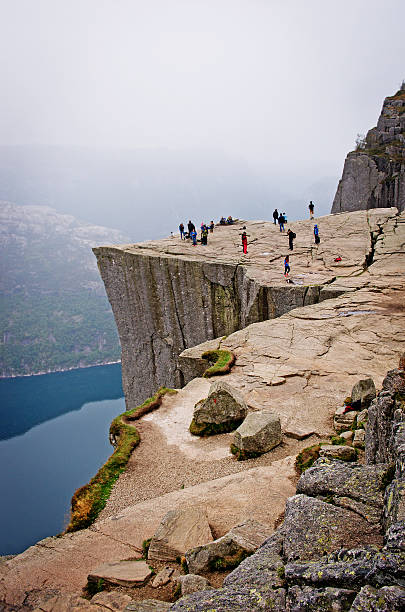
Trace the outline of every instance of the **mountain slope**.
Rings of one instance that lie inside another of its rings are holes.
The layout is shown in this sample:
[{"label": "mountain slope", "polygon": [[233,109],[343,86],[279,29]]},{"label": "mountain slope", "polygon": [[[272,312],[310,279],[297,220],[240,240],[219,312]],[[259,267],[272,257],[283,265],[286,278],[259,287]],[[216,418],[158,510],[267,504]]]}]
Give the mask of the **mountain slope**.
[{"label": "mountain slope", "polygon": [[0,202],[0,280],[1,302],[0,333],[0,376],[8,376],[51,371],[115,361],[120,358],[120,348],[113,318],[97,269],[96,262],[91,250],[92,245],[103,243],[124,243],[128,239],[116,230],[82,223],[72,216],[59,214],[51,208],[39,206],[20,206],[7,202]]}]

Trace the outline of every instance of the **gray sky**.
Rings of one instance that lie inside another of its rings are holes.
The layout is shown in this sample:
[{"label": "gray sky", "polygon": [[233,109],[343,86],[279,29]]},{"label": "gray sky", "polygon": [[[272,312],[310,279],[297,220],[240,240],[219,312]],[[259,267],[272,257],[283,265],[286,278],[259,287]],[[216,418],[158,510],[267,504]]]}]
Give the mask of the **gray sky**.
[{"label": "gray sky", "polygon": [[376,123],[384,97],[395,93],[405,75],[405,0],[397,0],[237,0],[0,0],[0,144],[57,144],[111,147],[187,149],[217,149],[243,159],[256,168],[317,165],[321,173],[340,174],[346,152],[353,148],[356,134],[366,131]]}]

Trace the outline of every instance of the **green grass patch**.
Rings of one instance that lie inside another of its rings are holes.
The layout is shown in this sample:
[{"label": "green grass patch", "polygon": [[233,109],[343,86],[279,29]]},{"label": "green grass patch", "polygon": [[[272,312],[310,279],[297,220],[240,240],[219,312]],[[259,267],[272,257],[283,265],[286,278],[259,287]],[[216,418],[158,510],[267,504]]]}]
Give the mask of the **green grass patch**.
[{"label": "green grass patch", "polygon": [[207,351],[202,354],[202,358],[207,360],[210,364],[210,367],[207,368],[203,375],[205,377],[211,377],[215,375],[224,375],[229,373],[232,367],[235,362],[235,356],[233,352],[226,350],[213,350],[211,351]]},{"label": "green grass patch", "polygon": [[320,443],[319,444],[304,448],[297,456],[295,464],[297,471],[301,474],[307,469],[312,466],[315,461],[319,458],[319,454],[321,447]]},{"label": "green grass patch", "polygon": [[244,419],[233,420],[218,424],[212,423],[196,423],[194,419],[193,419],[189,427],[190,433],[197,436],[207,436],[216,435],[224,433],[228,433],[237,429]]},{"label": "green grass patch", "polygon": [[346,439],[339,436],[331,436],[331,444],[334,445],[346,445]]},{"label": "green grass patch", "polygon": [[140,437],[135,427],[126,423],[134,418],[135,414],[138,413],[138,417],[155,408],[161,404],[162,398],[166,393],[175,393],[177,391],[161,387],[156,394],[139,406],[116,417],[112,422],[110,428],[110,438],[116,448],[114,452],[89,483],[78,489],[74,494],[71,501],[71,510],[70,521],[66,529],[66,533],[76,531],[90,526],[95,520],[105,506],[114,484],[125,468],[133,451],[140,442]]}]

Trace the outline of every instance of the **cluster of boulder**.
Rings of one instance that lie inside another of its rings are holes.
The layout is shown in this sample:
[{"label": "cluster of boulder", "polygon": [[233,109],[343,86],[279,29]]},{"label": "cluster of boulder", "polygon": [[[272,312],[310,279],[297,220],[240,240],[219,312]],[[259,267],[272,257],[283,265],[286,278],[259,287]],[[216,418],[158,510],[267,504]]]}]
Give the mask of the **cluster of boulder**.
[{"label": "cluster of boulder", "polygon": [[368,417],[365,433],[365,464],[342,461],[334,457],[321,456],[300,478],[297,488],[297,494],[287,501],[284,523],[255,553],[246,559],[226,577],[221,589],[201,591],[183,598],[171,606],[171,610],[201,612],[209,610],[236,611],[256,610],[289,611],[337,611],[365,612],[371,610],[391,612],[405,610],[405,384],[404,359],[399,368],[388,373],[378,397],[371,398],[371,382],[358,384],[360,398],[352,391],[351,401],[358,410],[353,422],[355,427],[367,403]]},{"label": "cluster of boulder", "polygon": [[244,459],[256,457],[271,450],[282,441],[281,425],[278,415],[273,412],[266,410],[248,413],[248,408],[240,393],[224,381],[216,381],[211,385],[208,397],[199,401],[195,406],[192,421],[190,425],[190,432],[195,435],[203,436],[235,431],[231,449],[232,453],[236,455],[238,459]]}]

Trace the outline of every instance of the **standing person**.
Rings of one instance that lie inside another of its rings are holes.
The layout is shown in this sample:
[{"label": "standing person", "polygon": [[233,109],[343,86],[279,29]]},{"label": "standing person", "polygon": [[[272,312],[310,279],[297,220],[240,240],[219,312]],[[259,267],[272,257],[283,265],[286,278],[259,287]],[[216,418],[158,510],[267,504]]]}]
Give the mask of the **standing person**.
[{"label": "standing person", "polygon": [[203,245],[207,245],[208,234],[208,230],[207,226],[204,225],[201,232],[201,244]]},{"label": "standing person", "polygon": [[289,259],[289,255],[287,255],[284,260],[284,276],[287,277],[290,271]]},{"label": "standing person", "polygon": [[313,219],[314,217],[314,205],[312,201],[310,201],[309,206],[308,205],[310,215],[310,219]]},{"label": "standing person", "polygon": [[190,231],[190,237],[192,238],[193,246],[196,246],[197,244],[197,233],[194,226],[193,225],[194,229]]},{"label": "standing person", "polygon": [[214,224],[213,220],[212,220],[209,227],[210,233],[213,233],[215,224]]},{"label": "standing person", "polygon": [[316,223],[314,226],[314,234],[315,244],[319,244],[320,242],[319,229]]},{"label": "standing person", "polygon": [[290,229],[288,229],[287,233],[289,240],[289,249],[292,250],[293,250],[293,241],[296,237],[296,234]]},{"label": "standing person", "polygon": [[273,219],[275,226],[278,220],[279,216],[279,214],[277,208],[273,211]]},{"label": "standing person", "polygon": [[181,239],[185,239],[184,232],[184,224],[182,223],[180,223],[179,228],[180,235]]},{"label": "standing person", "polygon": [[[247,254],[247,238],[248,236],[246,232],[247,231],[243,231],[241,235],[242,245],[244,255],[245,254]],[[247,229],[246,228],[244,225],[243,230]]]},{"label": "standing person", "polygon": [[193,223],[189,219],[188,226],[188,230],[190,237],[193,230],[194,231],[195,231],[195,227]]},{"label": "standing person", "polygon": [[281,232],[285,231],[284,224],[285,220],[283,214],[279,214],[278,220],[280,231]]}]

